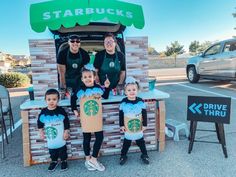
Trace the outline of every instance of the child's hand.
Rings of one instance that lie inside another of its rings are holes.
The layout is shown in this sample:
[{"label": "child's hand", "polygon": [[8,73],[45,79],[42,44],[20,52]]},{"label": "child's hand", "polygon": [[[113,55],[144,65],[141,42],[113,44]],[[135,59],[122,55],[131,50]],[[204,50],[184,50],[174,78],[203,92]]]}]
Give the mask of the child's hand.
[{"label": "child's hand", "polygon": [[78,110],[75,110],[73,111],[76,117],[79,118],[79,114]]},{"label": "child's hand", "polygon": [[124,133],[126,131],[124,126],[120,127],[120,130]]},{"label": "child's hand", "polygon": [[104,85],[107,89],[110,85],[110,82],[108,78],[109,77],[107,77],[104,83]]},{"label": "child's hand", "polygon": [[101,95],[99,94],[95,94],[94,97],[96,99],[100,99],[101,97]]},{"label": "child's hand", "polygon": [[64,140],[67,140],[69,137],[69,131],[67,130],[65,130],[63,136]]},{"label": "child's hand", "polygon": [[43,131],[40,131],[40,137],[42,140],[46,138],[45,135]]},{"label": "child's hand", "polygon": [[144,131],[148,128],[146,126],[142,126],[142,131]]}]

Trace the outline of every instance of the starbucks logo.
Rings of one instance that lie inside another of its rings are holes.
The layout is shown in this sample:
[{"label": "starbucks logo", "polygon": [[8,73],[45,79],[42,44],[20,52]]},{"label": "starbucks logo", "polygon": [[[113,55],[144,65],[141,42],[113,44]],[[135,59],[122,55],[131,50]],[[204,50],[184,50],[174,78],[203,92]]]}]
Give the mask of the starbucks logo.
[{"label": "starbucks logo", "polygon": [[78,68],[78,65],[75,63],[73,63],[72,65],[72,69],[73,67],[74,69]]},{"label": "starbucks logo", "polygon": [[99,110],[99,106],[97,102],[93,100],[88,100],[90,101],[85,102],[84,107],[84,111],[87,116],[93,116],[97,114]]},{"label": "starbucks logo", "polygon": [[110,62],[109,65],[109,67],[113,68],[115,65],[115,63],[114,62]]},{"label": "starbucks logo", "polygon": [[128,122],[128,129],[132,132],[134,133],[140,131],[141,129],[141,121],[138,119],[133,119],[129,121]]},{"label": "starbucks logo", "polygon": [[45,130],[46,136],[47,138],[52,140],[56,138],[58,133],[56,128],[52,127],[47,127]]}]

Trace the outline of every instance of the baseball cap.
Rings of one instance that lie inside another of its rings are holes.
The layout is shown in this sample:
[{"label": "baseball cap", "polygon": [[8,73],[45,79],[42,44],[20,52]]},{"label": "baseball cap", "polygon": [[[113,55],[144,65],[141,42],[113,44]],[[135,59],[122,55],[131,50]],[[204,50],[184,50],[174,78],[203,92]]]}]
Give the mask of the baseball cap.
[{"label": "baseball cap", "polygon": [[69,38],[70,40],[75,39],[79,40],[80,42],[80,36],[76,35],[77,34],[73,34],[69,36]]}]

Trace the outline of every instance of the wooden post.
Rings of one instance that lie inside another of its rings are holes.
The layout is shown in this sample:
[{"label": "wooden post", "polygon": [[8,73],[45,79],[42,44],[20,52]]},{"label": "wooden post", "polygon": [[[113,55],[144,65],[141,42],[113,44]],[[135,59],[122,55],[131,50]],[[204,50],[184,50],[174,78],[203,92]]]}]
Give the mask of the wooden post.
[{"label": "wooden post", "polygon": [[164,151],[165,147],[165,102],[164,100],[160,100],[159,102],[158,100],[158,105],[157,118],[156,122],[157,126],[157,135],[159,143],[159,147],[158,147],[160,152]]},{"label": "wooden post", "polygon": [[30,166],[31,156],[30,148],[29,131],[29,126],[28,115],[28,111],[21,111],[22,123],[22,127],[23,143],[23,156],[24,164],[25,168],[26,166]]}]

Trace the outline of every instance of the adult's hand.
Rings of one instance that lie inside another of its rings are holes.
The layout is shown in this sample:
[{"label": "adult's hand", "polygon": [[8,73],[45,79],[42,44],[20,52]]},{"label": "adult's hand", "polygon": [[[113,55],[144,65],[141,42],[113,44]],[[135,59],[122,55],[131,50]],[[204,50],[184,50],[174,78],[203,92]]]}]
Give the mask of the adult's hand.
[{"label": "adult's hand", "polygon": [[108,78],[107,78],[104,83],[105,87],[108,88],[110,86],[110,82]]}]

